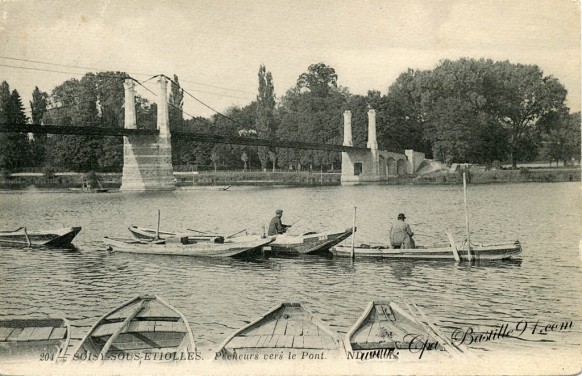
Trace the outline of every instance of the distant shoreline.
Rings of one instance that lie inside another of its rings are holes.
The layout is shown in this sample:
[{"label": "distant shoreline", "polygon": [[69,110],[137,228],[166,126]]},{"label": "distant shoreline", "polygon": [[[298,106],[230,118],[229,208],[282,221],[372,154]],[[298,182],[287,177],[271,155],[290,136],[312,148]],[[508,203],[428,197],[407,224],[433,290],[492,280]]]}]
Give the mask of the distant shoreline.
[{"label": "distant shoreline", "polygon": [[[219,171],[215,172],[193,173],[174,172],[177,188],[223,186],[270,186],[307,187],[340,186],[341,173],[299,172],[253,172],[231,171]],[[581,181],[581,170],[579,165],[572,167],[534,168],[522,168],[514,170],[469,171],[469,184],[501,184],[535,182],[560,182]],[[41,174],[14,174],[8,179],[4,179],[0,184],[0,191],[46,190],[53,192],[65,192],[78,193],[81,186],[83,174],[69,173],[62,173],[48,179]],[[409,175],[389,178],[388,180],[376,183],[367,183],[364,185],[453,185],[462,184],[462,176],[459,172],[440,171],[421,175]],[[112,191],[118,190],[121,185],[121,173],[97,173],[97,178],[103,187]]]}]

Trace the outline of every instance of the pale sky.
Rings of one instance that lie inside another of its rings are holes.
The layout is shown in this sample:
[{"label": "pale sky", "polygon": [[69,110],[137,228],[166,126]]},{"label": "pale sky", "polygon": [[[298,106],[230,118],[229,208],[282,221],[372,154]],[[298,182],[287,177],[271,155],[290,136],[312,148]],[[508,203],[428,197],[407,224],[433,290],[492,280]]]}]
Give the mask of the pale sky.
[{"label": "pale sky", "polygon": [[[580,0],[521,1],[425,0],[414,1],[302,0],[283,1],[205,0],[34,1],[0,0],[0,81],[7,80],[11,88],[19,91],[27,106],[35,86],[50,93],[54,87],[72,77],[79,78],[89,70],[65,66],[89,67],[104,70],[126,71],[139,80],[145,80],[155,74],[178,75],[184,89],[216,110],[223,111],[231,105],[245,106],[255,98],[258,86],[257,72],[261,63],[272,73],[277,96],[281,97],[312,64],[322,62],[335,68],[340,84],[355,94],[365,94],[369,90],[379,90],[384,94],[397,77],[408,68],[433,69],[441,59],[484,58],[539,65],[545,75],[556,76],[568,91],[568,105],[572,111],[579,111],[581,106],[580,49]],[[213,113],[186,95],[184,111],[193,116],[208,116]],[[153,101],[157,99],[138,86],[138,93]],[[66,66],[46,65],[21,60],[38,61]],[[151,81],[145,85],[156,92],[155,83]],[[67,73],[36,71],[42,69]]]}]

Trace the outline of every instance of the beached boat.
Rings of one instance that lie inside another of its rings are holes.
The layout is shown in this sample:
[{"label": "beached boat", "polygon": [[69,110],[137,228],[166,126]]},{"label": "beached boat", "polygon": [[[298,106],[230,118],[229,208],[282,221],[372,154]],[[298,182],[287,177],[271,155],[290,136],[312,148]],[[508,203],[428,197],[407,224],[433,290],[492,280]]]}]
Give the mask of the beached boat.
[{"label": "beached boat", "polygon": [[182,360],[194,360],[192,355],[196,350],[194,338],[189,324],[184,315],[159,297],[151,295],[145,295],[136,297],[124,303],[106,314],[95,323],[77,346],[68,361],[127,360],[169,361]]},{"label": "beached boat", "polygon": [[22,319],[0,320],[0,359],[7,360],[14,360],[25,359],[47,361],[54,361],[63,360],[62,357],[69,344],[70,338],[70,328],[68,320],[59,318],[48,318],[44,319]]},{"label": "beached boat", "polygon": [[308,232],[301,235],[290,235],[286,233],[278,235],[277,236],[274,242],[269,245],[273,254],[289,255],[298,254],[312,254],[327,251],[332,247],[341,242],[352,235],[352,228],[349,228],[343,231],[335,232],[331,231],[318,233],[314,232]]},{"label": "beached boat", "polygon": [[0,231],[0,245],[37,246],[62,247],[70,246],[72,241],[77,234],[81,231],[82,227],[65,227],[51,230],[29,231],[24,227],[17,228],[19,229],[8,231]]},{"label": "beached boat", "polygon": [[[429,260],[455,260],[455,256],[453,251],[453,247],[417,247],[413,249],[396,249],[383,246],[361,245],[354,247],[355,257],[362,258],[416,259]],[[519,240],[511,243],[488,245],[471,245],[470,251],[472,260],[501,260],[511,258],[521,253],[522,249]],[[333,255],[340,257],[351,257],[352,245],[342,244],[334,247],[330,250]],[[466,244],[457,250],[461,261],[468,261],[468,250]]]},{"label": "beached boat", "polygon": [[236,331],[223,342],[216,350],[215,360],[308,360],[336,358],[343,354],[343,348],[341,342],[336,333],[299,303],[281,303],[257,320]]},{"label": "beached boat", "polygon": [[218,257],[249,256],[262,251],[262,247],[272,242],[274,237],[261,238],[256,236],[251,239],[246,238],[242,241],[237,241],[233,239],[219,243],[207,241],[193,242],[187,237],[176,237],[150,241],[104,237],[103,240],[108,250],[132,253],[167,255],[195,256],[204,257]]},{"label": "beached boat", "polygon": [[344,341],[347,359],[369,360],[380,359],[417,359],[435,354],[448,356],[462,354],[465,349],[454,346],[426,317],[422,311],[415,305],[403,300],[402,305],[386,301],[374,301],[370,302],[360,317],[347,333]]}]

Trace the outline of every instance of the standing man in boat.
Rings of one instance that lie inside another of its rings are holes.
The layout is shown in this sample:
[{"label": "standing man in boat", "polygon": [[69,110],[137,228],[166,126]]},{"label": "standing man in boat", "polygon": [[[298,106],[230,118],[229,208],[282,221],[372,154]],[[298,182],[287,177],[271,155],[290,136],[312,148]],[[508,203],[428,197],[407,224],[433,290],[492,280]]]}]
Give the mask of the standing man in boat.
[{"label": "standing man in boat", "polygon": [[275,217],[272,218],[270,222],[268,232],[268,236],[269,236],[286,233],[287,229],[291,227],[291,225],[288,225],[282,224],[281,218],[283,213],[283,210],[279,209],[277,209],[275,213],[276,213]]},{"label": "standing man in boat", "polygon": [[390,242],[392,247],[395,248],[410,249],[415,248],[415,244],[412,238],[414,234],[410,228],[409,224],[405,223],[406,218],[404,214],[400,213],[397,218],[396,222],[392,224],[390,231]]}]

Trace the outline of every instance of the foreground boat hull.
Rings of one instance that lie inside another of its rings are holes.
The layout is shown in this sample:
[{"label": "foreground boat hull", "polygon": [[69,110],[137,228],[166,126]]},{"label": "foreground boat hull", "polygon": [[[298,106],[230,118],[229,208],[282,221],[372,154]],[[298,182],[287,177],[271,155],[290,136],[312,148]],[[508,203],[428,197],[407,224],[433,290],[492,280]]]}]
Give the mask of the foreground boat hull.
[{"label": "foreground boat hull", "polygon": [[259,319],[236,331],[221,344],[216,351],[215,360],[290,360],[295,354],[297,360],[310,360],[338,358],[342,353],[343,347],[336,333],[299,303],[284,303],[275,307]]},{"label": "foreground boat hull", "polygon": [[192,244],[170,243],[164,241],[160,244],[155,242],[147,242],[130,239],[125,239],[104,237],[103,240],[108,249],[114,251],[141,254],[170,255],[201,257],[220,257],[249,256],[262,251],[262,247],[273,241],[273,238],[259,239],[246,242],[231,242],[219,243],[203,242]]},{"label": "foreground boat hull", "polygon": [[[439,248],[429,248],[399,249],[376,247],[361,247],[354,247],[355,257],[364,258],[418,259],[425,260],[456,260],[451,247]],[[520,242],[516,241],[515,243],[511,243],[492,246],[476,246],[471,248],[471,258],[474,260],[501,260],[511,258],[520,254],[522,250]],[[331,252],[334,256],[343,257],[351,257],[352,247],[345,245],[339,245],[332,248]],[[467,249],[458,249],[459,258],[465,261],[469,260]]]},{"label": "foreground boat hull", "polygon": [[26,319],[4,320],[0,320],[0,359],[5,360],[30,360],[55,361],[62,360],[62,357],[70,342],[70,329],[69,322],[65,319],[52,319]]},{"label": "foreground boat hull", "polygon": [[23,228],[13,231],[0,231],[0,245],[31,246],[65,247],[70,246],[72,241],[81,230],[81,227],[72,227],[68,228],[61,228],[52,230],[32,231],[27,231]]},{"label": "foreground boat hull", "polygon": [[368,360],[414,359],[425,358],[429,356],[448,356],[461,354],[465,350],[455,346],[436,328],[432,325],[416,305],[403,301],[402,305],[386,301],[372,301],[368,305],[361,316],[347,333],[344,341],[347,359]]},{"label": "foreground boat hull", "polygon": [[352,228],[349,228],[344,231],[338,232],[310,233],[296,236],[284,234],[278,235],[274,242],[269,245],[273,254],[289,255],[308,254],[314,254],[329,250],[332,247],[338,244],[352,235]]},{"label": "foreground boat hull", "polygon": [[144,360],[147,353],[149,361],[156,360],[194,360],[196,349],[194,338],[189,324],[184,315],[157,296],[137,296],[106,314],[96,322],[74,350],[69,361],[96,361],[122,359],[129,360]]}]

